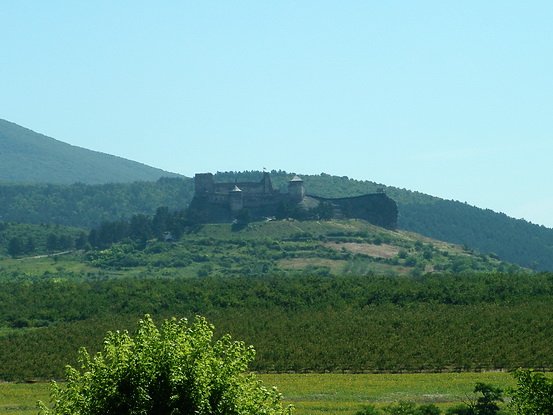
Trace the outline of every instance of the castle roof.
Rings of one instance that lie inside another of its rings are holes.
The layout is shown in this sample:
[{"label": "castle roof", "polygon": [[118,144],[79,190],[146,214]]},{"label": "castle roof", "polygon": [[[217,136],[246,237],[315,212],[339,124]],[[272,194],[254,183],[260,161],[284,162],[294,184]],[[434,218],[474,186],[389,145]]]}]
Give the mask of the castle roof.
[{"label": "castle roof", "polygon": [[292,182],[303,182],[303,181],[299,176],[295,175],[293,179],[289,180]]}]

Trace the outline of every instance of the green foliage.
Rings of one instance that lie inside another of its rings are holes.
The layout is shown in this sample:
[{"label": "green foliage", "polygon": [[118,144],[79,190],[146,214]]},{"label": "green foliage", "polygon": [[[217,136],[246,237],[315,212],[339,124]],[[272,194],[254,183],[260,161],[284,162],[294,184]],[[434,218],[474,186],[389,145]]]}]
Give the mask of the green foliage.
[{"label": "green foliage", "polygon": [[449,408],[446,412],[446,415],[476,415],[474,409],[470,407],[465,404],[460,404]]},{"label": "green foliage", "polygon": [[447,415],[495,415],[501,412],[500,411],[499,402],[503,402],[503,389],[481,382],[477,382],[473,391],[474,397],[470,398],[469,402],[449,408],[446,412]]},{"label": "green foliage", "polygon": [[75,349],[81,344],[93,351],[98,350],[104,333],[108,330],[131,328],[135,320],[146,313],[165,318],[176,315],[192,317],[197,314],[204,315],[218,327],[219,333],[232,333],[257,347],[257,358],[250,366],[255,371],[333,372],[448,371],[514,369],[518,367],[553,368],[553,327],[550,322],[553,281],[551,274],[521,275],[482,274],[461,276],[439,275],[417,277],[363,276],[327,276],[307,275],[295,276],[239,277],[163,278],[153,277],[107,280],[100,274],[80,275],[59,272],[29,280],[0,283],[0,380],[13,380],[62,378],[64,364],[76,362]]},{"label": "green foliage", "polygon": [[517,220],[509,217],[504,214],[494,212],[488,209],[482,209],[455,201],[445,200],[436,200],[431,203],[415,203],[403,204],[398,200],[400,215],[398,226],[402,229],[422,234],[436,239],[458,244],[464,244],[482,252],[492,252],[490,256],[531,268],[541,270],[553,270],[553,256],[550,248],[553,244],[553,230],[548,228],[530,223],[524,220]]},{"label": "green foliage", "polygon": [[357,415],[381,415],[382,413],[376,406],[372,405],[363,405],[363,407],[354,414]]},{"label": "green foliage", "polygon": [[[105,222],[99,228],[92,231],[89,240],[91,246],[108,249],[89,253],[90,265],[106,269],[121,269],[147,265],[170,268],[177,264],[181,268],[189,267],[188,275],[196,275],[198,266],[194,264],[211,260],[214,274],[231,275],[264,275],[291,271],[297,273],[299,268],[292,263],[299,262],[311,267],[310,272],[318,268],[323,272],[364,274],[371,273],[385,274],[408,273],[419,276],[431,271],[458,273],[480,271],[496,271],[505,268],[505,264],[481,254],[463,252],[460,248],[448,245],[440,248],[434,243],[423,243],[409,233],[388,231],[359,220],[304,222],[289,220],[252,223],[191,225],[182,212],[170,212],[165,208],[159,208],[153,218],[136,215],[129,221]],[[126,246],[126,253],[130,258],[119,255],[120,264],[113,260],[110,250],[121,250],[116,247],[108,247],[115,242]],[[387,254],[381,254],[375,247],[385,245],[395,247]],[[173,243],[162,249],[155,241],[165,241],[165,237],[170,236]],[[163,225],[158,225],[158,211],[165,209]],[[520,268],[509,264],[510,272],[516,272]],[[325,264],[315,263],[321,259],[329,260]],[[359,248],[351,246],[345,244],[360,244]],[[136,256],[142,257],[143,261],[135,261]]]},{"label": "green foliage", "polygon": [[274,389],[268,389],[253,375],[243,375],[255,353],[252,347],[246,347],[243,342],[232,341],[228,334],[213,343],[213,327],[203,318],[197,317],[191,326],[186,319],[165,321],[159,330],[150,317],[140,321],[134,338],[126,332],[110,332],[105,339],[103,352],[91,357],[85,349],[81,350],[81,371],[68,366],[66,385],[62,386],[53,381],[52,398],[54,405],[52,410],[41,404],[43,414],[65,414],[100,415],[137,414],[168,415],[178,413],[241,415],[250,414],[284,414],[292,412],[290,408],[284,409],[280,403],[280,394]]},{"label": "green foliage", "polygon": [[80,229],[57,225],[47,224],[36,225],[17,223],[0,223],[0,255],[9,255],[13,257],[20,257],[46,254],[71,250],[77,248],[82,248],[80,240],[89,232]]},{"label": "green foliage", "polygon": [[3,221],[39,224],[50,223],[89,229],[99,227],[102,222],[128,220],[134,215],[142,214],[151,216],[155,215],[158,207],[165,206],[173,210],[182,210],[187,207],[193,196],[193,180],[185,178],[162,178],[156,181],[143,182],[88,185],[77,183],[69,185],[38,184],[34,185],[24,184],[0,184],[0,196],[1,216]]},{"label": "green foliage", "polygon": [[413,402],[399,401],[398,403],[387,405],[380,409],[373,405],[364,405],[360,410],[355,413],[355,415],[383,415],[387,414],[392,415],[440,415],[442,413],[438,407],[432,404],[426,404],[418,405]]},{"label": "green foliage", "polygon": [[423,404],[419,406],[418,406],[414,412],[414,415],[440,415],[441,413],[440,409],[436,406],[433,404]]},{"label": "green foliage", "polygon": [[478,396],[474,405],[474,409],[478,415],[493,415],[499,412],[499,407],[498,402],[503,402],[503,398],[502,396],[503,392],[501,388],[499,388],[483,383],[479,382],[475,385],[474,392]]},{"label": "green foliage", "polygon": [[[192,200],[194,189],[193,179],[184,178],[164,178],[154,182],[141,182],[126,184],[85,185],[81,183],[70,185],[0,185],[0,203],[3,220],[12,222],[51,223],[90,228],[99,227],[102,222],[128,220],[135,214],[154,215],[157,207],[166,206],[174,210],[184,210]],[[404,189],[386,187],[386,193],[399,204],[399,228],[452,243],[464,244],[482,252],[493,252],[496,258],[538,270],[553,270],[553,256],[550,248],[553,244],[553,230],[521,220],[516,220],[505,215],[454,201],[448,201]],[[308,193],[322,197],[345,197],[377,192],[383,185],[368,181],[362,181],[320,173],[320,175],[302,175]],[[220,172],[215,175],[215,181],[256,181],[260,179],[262,172]],[[286,192],[286,185],[292,174],[282,171],[271,171],[271,178],[276,189]],[[311,213],[320,220],[328,217],[328,206],[321,206],[320,211]],[[280,206],[278,218],[286,218],[292,214],[290,207]],[[466,264],[458,263],[456,269],[461,271],[469,269]],[[511,272],[506,265],[502,271]],[[295,212],[302,216],[306,212]],[[428,257],[430,252],[421,254]]]},{"label": "green foliage", "polygon": [[528,415],[549,414],[553,413],[553,379],[547,377],[542,373],[519,369],[513,373],[517,383],[518,388],[512,391],[512,397],[511,406],[517,415]]}]

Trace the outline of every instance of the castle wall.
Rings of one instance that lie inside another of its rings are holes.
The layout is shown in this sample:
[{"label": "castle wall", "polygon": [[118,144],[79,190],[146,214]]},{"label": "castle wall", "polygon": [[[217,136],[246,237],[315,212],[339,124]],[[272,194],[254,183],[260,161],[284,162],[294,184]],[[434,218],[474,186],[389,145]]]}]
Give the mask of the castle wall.
[{"label": "castle wall", "polygon": [[[333,209],[335,218],[357,218],[365,220],[373,224],[390,229],[397,229],[398,210],[396,202],[384,193],[369,194],[354,197],[330,199],[314,196],[305,197],[303,182],[297,177],[289,183],[289,193],[283,194],[277,190],[273,190],[269,175],[265,173],[262,180],[258,182],[226,183],[213,183],[213,174],[207,173],[195,175],[196,192],[189,209],[194,220],[201,222],[230,222],[234,220],[238,211],[243,208],[249,209],[253,218],[274,217],[278,208],[282,204],[303,209],[310,209],[323,202],[331,204]],[[310,200],[311,204],[303,203]],[[238,187],[239,191],[234,190]]]},{"label": "castle wall", "polygon": [[398,208],[396,202],[384,193],[378,193],[374,194],[368,194],[354,197],[330,199],[323,198],[315,196],[308,196],[320,201],[329,203],[339,210],[340,214],[347,218],[356,218],[366,220],[375,225],[393,230],[397,229]]}]

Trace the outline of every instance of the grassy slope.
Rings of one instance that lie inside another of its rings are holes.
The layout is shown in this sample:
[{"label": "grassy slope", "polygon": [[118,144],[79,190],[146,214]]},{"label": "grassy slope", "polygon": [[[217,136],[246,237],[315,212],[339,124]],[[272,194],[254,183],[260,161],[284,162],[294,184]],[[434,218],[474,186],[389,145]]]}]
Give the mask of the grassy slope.
[{"label": "grassy slope", "polygon": [[[359,220],[305,221],[286,220],[254,223],[243,226],[224,224],[209,224],[191,228],[178,243],[150,243],[144,250],[128,244],[116,245],[104,251],[88,253],[85,259],[77,255],[54,258],[22,258],[0,262],[0,269],[6,273],[42,276],[45,271],[60,270],[65,272],[88,273],[95,269],[105,275],[144,277],[153,274],[177,277],[194,277],[200,275],[268,275],[278,273],[302,273],[365,274],[369,273],[394,275],[409,274],[415,275],[429,272],[492,271],[521,271],[518,267],[458,246],[442,242],[404,231],[390,231]],[[1,237],[12,228],[8,227],[0,236],[6,246],[9,237]],[[5,248],[0,245],[0,254],[5,253]],[[45,231],[42,226],[35,224],[35,228]]]}]

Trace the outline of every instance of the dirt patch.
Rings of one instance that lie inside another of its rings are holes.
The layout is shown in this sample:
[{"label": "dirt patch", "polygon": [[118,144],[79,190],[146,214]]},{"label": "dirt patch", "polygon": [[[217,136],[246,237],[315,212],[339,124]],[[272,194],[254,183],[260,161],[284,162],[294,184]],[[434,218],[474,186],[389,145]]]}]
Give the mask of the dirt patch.
[{"label": "dirt patch", "polygon": [[347,262],[339,260],[334,260],[318,258],[296,258],[294,259],[284,259],[279,261],[278,264],[279,267],[285,269],[302,269],[310,266],[319,267],[329,267],[332,272],[340,272]]},{"label": "dirt patch", "polygon": [[396,246],[384,244],[377,245],[365,243],[340,243],[330,242],[323,245],[341,251],[344,249],[350,252],[354,253],[358,253],[368,255],[372,257],[385,258],[391,258],[397,256],[400,250],[400,248]]}]

